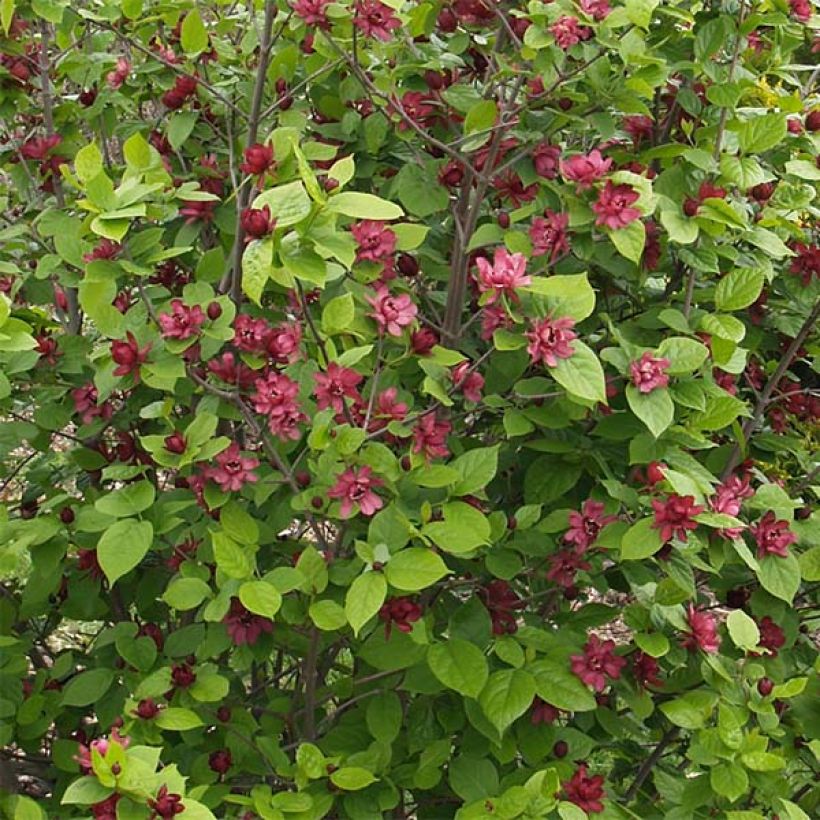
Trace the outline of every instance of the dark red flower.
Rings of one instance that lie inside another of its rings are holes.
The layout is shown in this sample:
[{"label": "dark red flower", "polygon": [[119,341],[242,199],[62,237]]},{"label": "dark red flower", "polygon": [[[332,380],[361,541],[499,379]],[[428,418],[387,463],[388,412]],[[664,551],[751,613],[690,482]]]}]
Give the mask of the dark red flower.
[{"label": "dark red flower", "polygon": [[786,641],[786,637],[783,629],[768,616],[764,616],[758,623],[760,635],[759,646],[769,650],[768,657],[774,658],[777,657],[779,649],[785,645]]},{"label": "dark red flower", "polygon": [[361,396],[356,387],[364,380],[363,375],[353,370],[332,362],[328,365],[326,373],[317,373],[314,377],[315,383],[314,394],[317,400],[317,406],[319,410],[330,407],[338,413],[344,412],[345,399],[349,399],[354,402],[361,401]]},{"label": "dark red flower", "polygon": [[195,682],[197,677],[191,666],[183,662],[184,663],[173,665],[171,673],[171,682],[175,688],[188,688]]},{"label": "dark red flower", "polygon": [[150,342],[143,347],[140,347],[135,337],[131,331],[126,331],[126,341],[114,340],[111,344],[111,353],[114,363],[119,366],[113,371],[113,375],[120,377],[132,374],[138,382],[140,375],[140,366],[146,361],[152,346]]},{"label": "dark red flower", "polygon": [[450,421],[438,418],[435,412],[421,415],[413,429],[413,452],[423,454],[428,461],[435,458],[446,458],[450,453],[447,444],[447,438],[452,430],[452,425]]},{"label": "dark red flower", "polygon": [[691,602],[687,608],[687,613],[686,617],[690,630],[681,641],[681,646],[691,651],[696,651],[698,648],[709,654],[714,654],[718,652],[720,647],[720,640],[717,633],[717,622],[711,613],[697,609]]},{"label": "dark red flower", "polygon": [[693,517],[703,512],[704,506],[695,504],[694,496],[680,496],[676,494],[671,494],[664,500],[655,499],[651,501],[654,511],[654,520],[651,528],[660,530],[661,540],[665,543],[669,541],[674,537],[681,541],[686,542],[688,538],[688,531],[696,529],[698,525]]},{"label": "dark red flower", "polygon": [[355,5],[354,24],[362,33],[366,37],[371,37],[386,42],[392,38],[392,32],[401,27],[401,22],[394,14],[393,9],[378,0],[358,0]]},{"label": "dark red flower", "polygon": [[438,179],[441,184],[446,187],[451,188],[457,187],[462,181],[464,174],[464,168],[462,164],[455,160],[450,160],[440,168],[438,175]]},{"label": "dark red flower", "polygon": [[327,6],[331,4],[332,0],[296,0],[293,4],[294,13],[304,21],[309,26],[314,26],[323,30],[328,30],[330,27],[330,22],[327,15]]},{"label": "dark red flower", "polygon": [[760,559],[768,555],[775,555],[779,557],[789,557],[788,547],[797,541],[797,537],[789,528],[789,522],[785,520],[778,520],[774,512],[770,510],[766,512],[764,516],[750,530],[757,544],[757,554]]},{"label": "dark red flower", "polygon": [[639,193],[627,184],[614,185],[611,181],[607,181],[604,188],[600,191],[596,202],[592,204],[592,209],[596,215],[595,225],[615,230],[623,228],[640,218],[641,213],[637,208],[631,207],[639,198]]},{"label": "dark red flower", "polygon": [[85,549],[80,547],[77,551],[77,565],[79,570],[84,571],[88,571],[90,576],[94,580],[100,580],[105,577],[104,573],[98,559],[96,548]]},{"label": "dark red flower", "polygon": [[269,206],[265,205],[262,209],[252,208],[246,208],[242,210],[240,217],[240,223],[242,228],[246,235],[245,240],[249,242],[255,239],[260,239],[274,231],[276,224],[276,219],[271,216]]},{"label": "dark red flower", "polygon": [[201,541],[190,536],[175,545],[171,557],[167,559],[166,564],[173,571],[178,571],[182,563],[186,560],[194,557]]},{"label": "dark red flower", "polygon": [[612,640],[602,641],[598,636],[592,634],[583,649],[583,654],[570,656],[571,670],[582,682],[597,692],[603,691],[607,684],[607,678],[616,679],[620,677],[622,668],[626,665],[626,659],[614,654],[615,644]]},{"label": "dark red flower", "polygon": [[183,434],[178,431],[164,438],[164,443],[165,449],[170,453],[180,455],[185,452],[187,445],[186,439]]},{"label": "dark red flower", "polygon": [[198,334],[202,324],[206,321],[206,317],[200,306],[187,306],[179,299],[172,299],[170,312],[159,313],[158,320],[163,338],[184,340]]},{"label": "dark red flower", "polygon": [[668,359],[653,356],[649,350],[642,354],[640,359],[630,363],[630,375],[632,382],[641,394],[649,393],[656,389],[668,387],[670,377],[665,373],[671,363]]},{"label": "dark red flower", "polygon": [[658,676],[660,671],[660,667],[656,659],[649,655],[641,651],[637,651],[631,656],[632,672],[639,689],[644,689],[649,686],[658,687],[663,687],[663,681]]},{"label": "dark red flower", "polygon": [[137,717],[144,720],[150,720],[154,718],[159,714],[161,707],[151,698],[146,698],[139,701],[137,707],[133,710],[132,714]]},{"label": "dark red flower", "polygon": [[122,245],[104,237],[92,251],[83,255],[83,262],[90,263],[96,260],[112,260],[117,258],[123,249]]},{"label": "dark red flower", "polygon": [[222,381],[229,384],[234,384],[244,389],[248,389],[255,381],[256,373],[241,361],[237,361],[233,353],[227,351],[219,358],[208,361],[207,366],[209,371]]},{"label": "dark red flower", "polygon": [[538,192],[538,185],[535,183],[525,186],[519,175],[511,170],[509,170],[493,179],[493,187],[502,199],[509,199],[515,208],[519,208],[525,203],[534,200]]},{"label": "dark red flower", "polygon": [[495,579],[479,589],[478,594],[490,614],[493,633],[499,635],[516,633],[518,627],[516,618],[514,614],[515,610],[524,608],[525,602],[517,595],[508,582],[500,579]]},{"label": "dark red flower", "polygon": [[170,820],[185,811],[185,807],[180,794],[169,793],[168,786],[164,785],[160,787],[155,798],[149,798],[147,801],[148,808],[152,810],[151,819],[160,818],[163,820]]},{"label": "dark red flower", "polygon": [[244,161],[240,166],[240,170],[244,173],[259,176],[264,174],[275,166],[273,148],[267,145],[256,143],[246,148],[244,152]]},{"label": "dark red flower", "polygon": [[575,804],[584,811],[588,813],[602,813],[605,807],[601,801],[605,794],[603,786],[604,777],[600,775],[590,777],[587,773],[587,764],[580,764],[570,780],[562,784],[563,792],[566,799]]},{"label": "dark red flower", "polygon": [[206,468],[205,475],[218,484],[223,492],[237,492],[241,490],[245,483],[254,483],[258,480],[258,476],[254,471],[260,464],[259,460],[255,458],[241,455],[240,448],[238,442],[232,442],[230,446],[215,457],[216,466]]},{"label": "dark red flower", "polygon": [[411,333],[410,341],[410,345],[414,353],[421,356],[429,355],[432,350],[439,342],[438,335],[431,329],[427,327],[423,327]]},{"label": "dark red flower", "polygon": [[567,228],[569,221],[569,214],[560,214],[546,208],[543,217],[535,217],[529,229],[529,235],[533,245],[532,252],[533,256],[549,255],[549,263],[554,263],[557,258],[570,251]]},{"label": "dark red flower", "polygon": [[570,359],[574,354],[574,348],[571,342],[577,338],[577,333],[572,329],[575,325],[575,320],[568,316],[557,318],[548,317],[533,322],[532,327],[526,334],[529,343],[527,349],[532,362],[536,364],[540,362],[549,367],[557,367],[559,359]]},{"label": "dark red flower", "polygon": [[381,221],[373,220],[365,220],[352,226],[350,230],[357,244],[356,261],[384,262],[392,256],[395,251],[397,238],[395,233]]},{"label": "dark red flower", "polygon": [[393,626],[403,632],[408,633],[412,631],[412,624],[421,619],[423,615],[423,608],[409,597],[397,597],[387,601],[379,610],[379,617],[385,624],[385,638],[389,640]]},{"label": "dark red flower", "polygon": [[591,570],[591,566],[576,550],[564,549],[548,556],[547,560],[550,566],[546,574],[547,579],[565,589],[572,588],[575,584],[577,572]]},{"label": "dark red flower", "polygon": [[568,15],[563,15],[554,24],[549,27],[549,31],[553,34],[556,44],[561,49],[566,50],[582,41],[590,38],[593,34],[592,30],[586,26],[582,26],[579,20],[575,17]]},{"label": "dark red flower", "polygon": [[543,724],[550,725],[554,723],[560,716],[560,710],[538,697],[535,697],[530,708],[530,718],[531,724],[535,726]]},{"label": "dark red flower", "polygon": [[117,820],[117,804],[121,798],[121,795],[115,793],[106,799],[90,806],[94,820]]},{"label": "dark red flower", "polygon": [[162,651],[164,644],[164,636],[160,627],[154,623],[149,622],[141,625],[137,633],[138,638],[139,637],[143,636],[151,638],[154,642],[158,651]]},{"label": "dark red flower", "polygon": [[814,245],[810,245],[800,242],[794,242],[789,245],[796,255],[792,260],[789,270],[792,274],[799,276],[804,287],[809,287],[814,277],[820,279],[820,246]]},{"label": "dark red flower", "polygon": [[564,541],[574,545],[575,552],[584,553],[595,541],[603,528],[618,519],[615,515],[604,516],[604,503],[589,499],[583,503],[581,512],[572,511],[569,516],[570,529],[564,534]]},{"label": "dark red flower", "polygon": [[546,143],[540,143],[534,150],[532,155],[534,167],[537,174],[541,177],[547,179],[555,179],[558,175],[561,152],[560,147]]},{"label": "dark red flower", "polygon": [[232,756],[229,749],[220,749],[210,753],[208,760],[209,768],[213,771],[220,775],[225,775],[232,765]]}]

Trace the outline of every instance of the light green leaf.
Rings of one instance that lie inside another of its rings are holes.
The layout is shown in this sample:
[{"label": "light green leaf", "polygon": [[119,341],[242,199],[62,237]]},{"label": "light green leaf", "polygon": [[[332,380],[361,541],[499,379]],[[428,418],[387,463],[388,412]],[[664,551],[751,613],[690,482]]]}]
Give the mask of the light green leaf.
[{"label": "light green leaf", "polygon": [[626,560],[641,560],[652,556],[660,550],[662,543],[659,530],[653,527],[654,519],[650,517],[639,520],[624,533],[621,544],[621,559]]},{"label": "light green leaf", "polygon": [[282,596],[276,587],[265,581],[250,581],[242,584],[239,589],[239,600],[245,608],[254,613],[265,617],[272,618],[280,608],[282,603]]},{"label": "light green leaf", "polygon": [[366,572],[355,579],[347,591],[345,602],[345,614],[348,622],[357,636],[362,627],[378,612],[385,600],[387,591],[387,582],[383,574],[378,572]]},{"label": "light green leaf", "polygon": [[241,579],[248,577],[252,571],[251,563],[242,547],[220,530],[211,533],[214,556],[218,569],[230,578]]},{"label": "light green leaf", "polygon": [[330,776],[330,780],[335,786],[344,791],[357,791],[365,788],[378,779],[368,770],[360,767],[341,767],[333,772]]},{"label": "light green leaf", "polygon": [[80,149],[75,156],[74,164],[76,173],[81,182],[85,183],[92,179],[103,171],[103,160],[101,152],[94,142]]},{"label": "light green leaf", "polygon": [[468,495],[484,489],[495,476],[497,470],[499,446],[478,448],[467,451],[450,463],[449,467],[457,471],[461,477],[453,489],[454,495]]},{"label": "light green leaf", "polygon": [[98,499],[94,506],[100,512],[115,517],[122,518],[138,514],[149,508],[153,504],[155,497],[154,485],[147,481],[141,481],[133,484],[129,484]]},{"label": "light green leaf", "polygon": [[347,293],[331,300],[323,307],[321,320],[322,330],[328,335],[349,332],[355,316],[355,306],[353,293]]},{"label": "light green leaf", "polygon": [[93,704],[103,697],[110,687],[114,678],[114,670],[101,668],[89,670],[81,673],[70,679],[63,689],[62,706],[83,707]]},{"label": "light green leaf", "polygon": [[710,774],[710,781],[712,788],[716,793],[729,799],[730,802],[734,802],[748,792],[748,777],[743,767],[733,763],[720,763],[712,767]]},{"label": "light green leaf", "polygon": [[547,369],[552,377],[571,394],[584,399],[606,403],[606,391],[605,378],[602,366],[596,354],[582,341],[575,339],[571,343],[574,352],[571,357],[564,359],[558,359],[557,365]]},{"label": "light green leaf", "polygon": [[648,393],[641,393],[634,385],[628,384],[625,390],[628,404],[633,413],[645,424],[656,439],[672,424],[674,417],[674,404],[668,388],[657,388]]},{"label": "light green leaf", "polygon": [[424,528],[423,533],[432,539],[442,550],[455,554],[469,552],[487,543],[490,536],[490,524],[485,515],[471,505],[458,501],[444,504],[442,508],[443,520],[428,523]]},{"label": "light green leaf", "polygon": [[309,608],[309,616],[316,627],[324,631],[334,631],[342,628],[347,624],[347,620],[344,609],[341,605],[332,600],[322,600],[313,602]]},{"label": "light green leaf", "polygon": [[728,311],[740,310],[754,303],[760,294],[764,284],[764,274],[761,269],[743,268],[735,268],[728,273],[719,281],[715,293],[715,304],[719,310]]},{"label": "light green leaf", "polygon": [[799,588],[801,579],[799,563],[795,555],[790,553],[786,558],[770,555],[760,560],[760,569],[757,574],[761,584],[765,590],[774,596],[789,603],[792,602]]},{"label": "light green leaf", "polygon": [[708,348],[700,342],[686,337],[668,337],[663,340],[658,348],[658,356],[669,360],[670,364],[667,371],[670,375],[678,375],[691,373],[698,369],[706,360],[709,354]]},{"label": "light green leaf", "polygon": [[536,693],[535,681],[532,675],[525,671],[517,669],[509,669],[496,672],[490,676],[479,697],[479,703],[484,714],[500,733],[502,732],[529,708]]},{"label": "light green leaf", "polygon": [[180,43],[184,52],[188,55],[197,54],[207,49],[209,40],[207,31],[197,8],[195,6],[192,10],[188,11],[183,20],[180,33]]},{"label": "light green leaf", "polygon": [[749,651],[754,649],[758,646],[760,638],[760,633],[756,622],[742,610],[738,609],[734,609],[729,613],[726,623],[729,634],[733,642],[738,648]]},{"label": "light green leaf", "polygon": [[639,263],[644,249],[646,238],[645,224],[641,220],[636,220],[617,230],[606,230],[607,234],[618,252],[624,257],[637,264]]},{"label": "light green leaf", "polygon": [[211,590],[207,583],[200,578],[188,577],[178,577],[171,582],[162,597],[163,601],[173,608],[179,611],[187,611],[198,606],[211,595]]},{"label": "light green leaf", "polygon": [[390,585],[399,590],[414,592],[431,586],[451,572],[439,555],[429,549],[417,547],[413,547],[402,550],[393,556],[385,567],[385,575]]},{"label": "light green leaf", "polygon": [[527,670],[534,676],[536,684],[536,692],[541,699],[559,709],[570,712],[590,711],[595,709],[597,705],[593,694],[570,669],[568,661],[561,661],[551,658],[545,658],[530,665]]},{"label": "light green leaf", "polygon": [[162,729],[180,731],[184,731],[197,728],[203,725],[203,721],[196,713],[189,709],[183,708],[172,707],[161,710],[154,720],[155,725]]},{"label": "light green leaf", "polygon": [[401,218],[405,212],[397,205],[372,194],[357,192],[342,192],[331,197],[325,207],[331,212],[359,219],[384,220],[391,220]]},{"label": "light green leaf", "polygon": [[253,201],[253,207],[260,209],[268,206],[271,214],[277,221],[277,228],[287,227],[299,223],[311,213],[311,201],[301,181],[294,181],[260,193]]},{"label": "light green leaf", "polygon": [[488,666],[486,658],[479,648],[468,641],[457,638],[451,638],[445,642],[431,645],[427,655],[427,662],[432,672],[441,683],[467,697],[477,698],[483,689],[488,679]]},{"label": "light green leaf", "polygon": [[149,551],[153,538],[153,527],[150,522],[125,519],[116,522],[105,531],[98,542],[97,551],[98,561],[112,587],[117,580],[135,568]]},{"label": "light green leaf", "polygon": [[595,293],[590,284],[586,273],[570,275],[557,275],[546,277],[533,277],[531,284],[522,290],[529,291],[545,297],[547,311],[557,317],[568,316],[579,322],[588,317],[593,313],[595,306]]}]

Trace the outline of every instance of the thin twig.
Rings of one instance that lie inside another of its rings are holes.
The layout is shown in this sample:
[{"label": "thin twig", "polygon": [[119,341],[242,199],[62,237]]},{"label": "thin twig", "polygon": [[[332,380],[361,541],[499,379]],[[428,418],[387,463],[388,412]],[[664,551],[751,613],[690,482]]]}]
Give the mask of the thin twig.
[{"label": "thin twig", "polygon": [[635,798],[644,782],[662,756],[669,744],[674,740],[678,733],[677,727],[672,727],[665,732],[653,751],[640,767],[632,784],[624,795],[623,800],[624,803],[629,803]]}]

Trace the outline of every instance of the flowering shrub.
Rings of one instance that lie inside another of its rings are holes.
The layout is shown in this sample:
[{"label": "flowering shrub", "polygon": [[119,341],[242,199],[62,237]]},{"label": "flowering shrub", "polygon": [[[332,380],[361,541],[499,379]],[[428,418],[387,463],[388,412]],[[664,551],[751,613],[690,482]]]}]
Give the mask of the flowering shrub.
[{"label": "flowering shrub", "polygon": [[521,4],[479,0],[257,0],[253,2],[0,0],[0,489],[0,649],[0,811],[10,818],[309,820],[313,818],[702,818],[804,820],[820,812],[820,687],[817,654],[820,521],[816,512],[819,324],[817,14],[810,0],[723,0],[678,4],[653,0],[559,0]]}]

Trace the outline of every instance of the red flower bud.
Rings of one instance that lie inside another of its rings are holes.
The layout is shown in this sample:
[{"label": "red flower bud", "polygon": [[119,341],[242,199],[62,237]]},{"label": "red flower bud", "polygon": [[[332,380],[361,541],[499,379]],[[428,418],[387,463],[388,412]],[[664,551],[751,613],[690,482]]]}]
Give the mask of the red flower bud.
[{"label": "red flower bud", "polygon": [[458,20],[454,12],[448,8],[444,8],[439,14],[437,21],[437,25],[440,31],[447,33],[451,33],[455,31],[458,25]]},{"label": "red flower bud", "polygon": [[59,516],[62,523],[69,525],[74,522],[75,518],[75,514],[73,510],[68,506],[66,506],[61,509]]},{"label": "red flower bud", "polygon": [[427,87],[432,90],[440,90],[444,84],[444,79],[440,73],[431,69],[424,72],[424,79]]},{"label": "red flower bud", "polygon": [[174,434],[167,436],[164,440],[164,444],[167,451],[171,453],[178,454],[184,453],[187,443],[183,435],[176,431]]},{"label": "red flower bud", "polygon": [[244,209],[241,213],[240,220],[242,228],[246,235],[246,241],[262,238],[270,233],[274,230],[276,224],[276,220],[270,216],[270,208],[266,205],[263,209],[249,208]]},{"label": "red flower bud", "polygon": [[95,102],[98,93],[95,87],[82,91],[78,96],[78,102],[85,107],[90,107]]},{"label": "red flower bud", "polygon": [[772,680],[764,677],[765,678],[760,679],[757,685],[757,688],[760,695],[764,697],[768,697],[773,690],[774,684]]},{"label": "red flower bud", "polygon": [[805,126],[807,130],[813,133],[819,131],[820,131],[820,109],[815,109],[806,116],[805,122]]},{"label": "red flower bud", "polygon": [[565,741],[561,740],[556,742],[553,747],[553,755],[557,758],[561,758],[565,757],[568,753],[569,749],[568,745]]},{"label": "red flower bud", "polygon": [[222,307],[218,302],[214,301],[208,304],[207,310],[207,314],[208,318],[214,321],[218,319],[222,314]]},{"label": "red flower bud", "polygon": [[409,254],[405,253],[401,253],[398,258],[396,268],[406,277],[411,278],[417,275],[419,271],[419,265],[417,259]]}]

